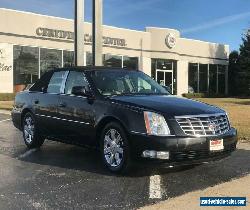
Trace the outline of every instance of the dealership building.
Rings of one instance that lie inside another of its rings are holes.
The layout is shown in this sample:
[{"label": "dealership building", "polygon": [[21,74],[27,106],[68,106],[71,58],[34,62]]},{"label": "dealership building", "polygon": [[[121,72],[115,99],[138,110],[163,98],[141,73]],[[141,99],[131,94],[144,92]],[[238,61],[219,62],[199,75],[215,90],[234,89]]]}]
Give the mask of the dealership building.
[{"label": "dealership building", "polygon": [[[140,69],[163,85],[171,87],[174,94],[180,95],[192,91],[199,93],[211,93],[226,94],[228,90],[228,66],[229,46],[227,45],[183,38],[178,30],[165,28],[150,27],[146,27],[145,31],[139,31],[103,25],[103,62],[105,66],[119,67],[133,69]],[[70,19],[48,16],[26,12],[0,8],[0,93],[10,93],[18,91],[27,85],[33,83],[45,72],[57,67],[68,67],[73,65],[74,50],[74,21]],[[92,26],[89,22],[84,24],[84,36],[85,46],[84,61],[87,66],[92,64],[92,34]]]}]

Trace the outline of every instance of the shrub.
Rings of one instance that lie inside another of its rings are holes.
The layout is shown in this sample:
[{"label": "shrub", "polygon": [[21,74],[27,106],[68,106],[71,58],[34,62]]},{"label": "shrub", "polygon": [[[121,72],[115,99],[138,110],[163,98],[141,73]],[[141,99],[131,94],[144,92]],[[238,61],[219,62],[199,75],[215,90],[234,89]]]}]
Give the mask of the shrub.
[{"label": "shrub", "polygon": [[15,97],[15,93],[0,93],[0,101],[13,101]]},{"label": "shrub", "polygon": [[190,98],[202,98],[206,97],[206,94],[202,93],[186,93],[182,94],[183,97]]},{"label": "shrub", "polygon": [[214,94],[200,93],[186,93],[182,94],[183,97],[190,98],[222,98],[226,97],[226,96],[222,94],[218,94],[212,93]]}]

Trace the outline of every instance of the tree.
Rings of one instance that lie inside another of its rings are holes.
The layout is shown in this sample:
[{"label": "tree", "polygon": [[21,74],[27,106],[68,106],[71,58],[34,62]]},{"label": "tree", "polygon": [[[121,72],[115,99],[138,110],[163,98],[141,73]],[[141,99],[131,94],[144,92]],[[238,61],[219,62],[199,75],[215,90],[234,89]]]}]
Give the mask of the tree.
[{"label": "tree", "polygon": [[244,95],[250,95],[250,30],[248,30],[248,32],[243,36],[242,41],[243,42],[240,47],[239,62],[240,69],[238,74],[240,83],[239,82],[237,89],[238,87],[239,93],[240,93]]}]

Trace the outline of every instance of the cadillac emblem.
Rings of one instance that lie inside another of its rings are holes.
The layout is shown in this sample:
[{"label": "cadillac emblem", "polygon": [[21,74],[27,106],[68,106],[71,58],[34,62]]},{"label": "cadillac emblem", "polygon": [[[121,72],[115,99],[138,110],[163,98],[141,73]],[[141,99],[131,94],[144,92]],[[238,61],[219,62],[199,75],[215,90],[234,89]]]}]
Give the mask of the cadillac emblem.
[{"label": "cadillac emblem", "polygon": [[176,43],[176,39],[174,35],[171,33],[169,33],[166,37],[165,42],[168,47],[171,48],[175,47]]}]

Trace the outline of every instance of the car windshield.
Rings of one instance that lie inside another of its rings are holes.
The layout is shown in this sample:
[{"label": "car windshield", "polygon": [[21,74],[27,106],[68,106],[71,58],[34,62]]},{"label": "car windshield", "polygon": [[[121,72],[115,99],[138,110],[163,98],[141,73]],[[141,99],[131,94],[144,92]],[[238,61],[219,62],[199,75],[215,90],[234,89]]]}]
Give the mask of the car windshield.
[{"label": "car windshield", "polygon": [[155,81],[145,74],[139,71],[117,70],[103,70],[99,71],[96,71],[91,74],[91,77],[96,87],[100,93],[105,96],[122,95],[169,95],[169,92]]}]

